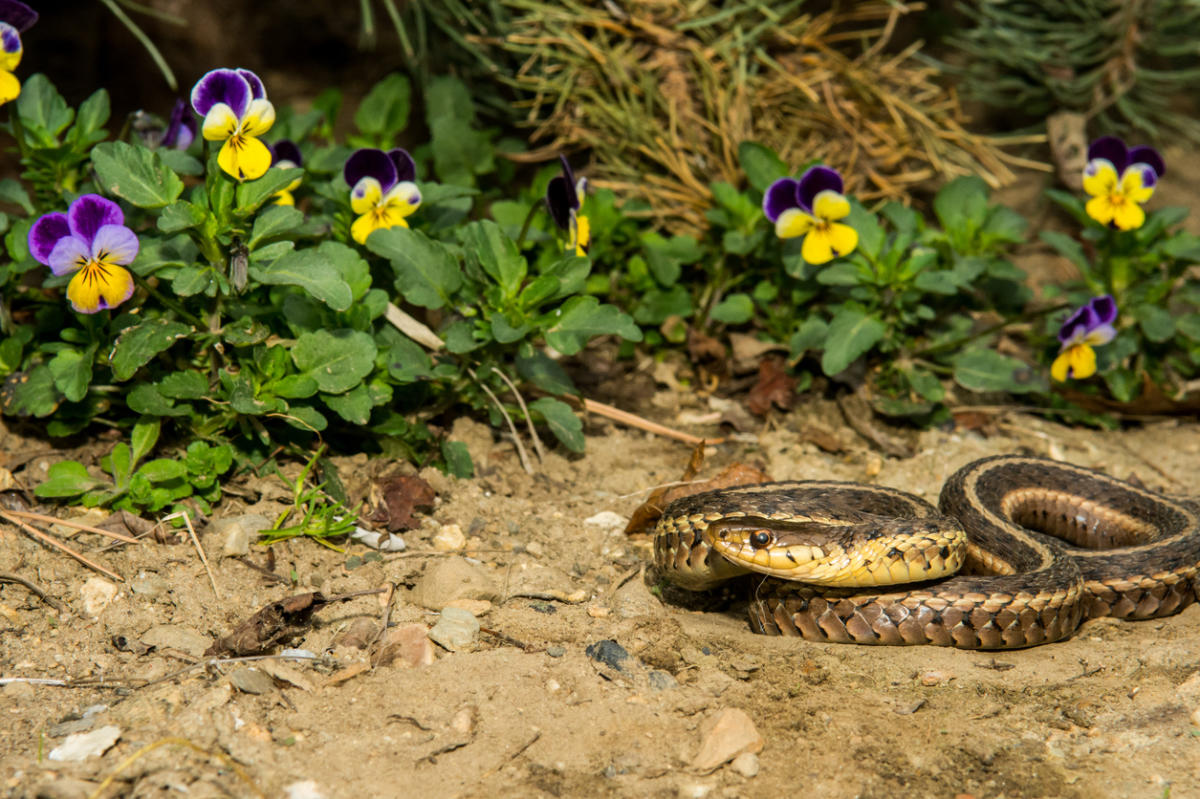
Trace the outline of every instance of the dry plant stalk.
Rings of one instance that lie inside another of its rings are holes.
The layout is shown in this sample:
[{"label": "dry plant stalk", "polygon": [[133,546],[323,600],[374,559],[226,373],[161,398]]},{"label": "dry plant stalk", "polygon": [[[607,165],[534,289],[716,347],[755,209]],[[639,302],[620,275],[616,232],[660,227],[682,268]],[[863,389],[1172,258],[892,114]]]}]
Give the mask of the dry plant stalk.
[{"label": "dry plant stalk", "polygon": [[797,0],[776,3],[667,0],[592,3],[581,0],[499,0],[514,18],[506,37],[474,37],[473,42],[500,48],[524,60],[510,83],[526,96],[526,121],[534,127],[534,140],[549,140],[545,150],[592,149],[596,160],[590,175],[594,183],[651,205],[650,213],[676,231],[704,229],[704,212],[711,206],[710,181],[742,182],[737,145],[748,140],[764,143],[795,168],[817,159],[836,167],[847,176],[848,189],[862,200],[906,199],[911,189],[936,177],[978,174],[995,187],[1015,178],[1008,164],[1042,167],[1005,153],[996,141],[968,131],[955,93],[937,82],[938,69],[918,59],[919,42],[888,53],[895,28],[903,17],[923,10],[923,3],[874,0],[827,5]]}]

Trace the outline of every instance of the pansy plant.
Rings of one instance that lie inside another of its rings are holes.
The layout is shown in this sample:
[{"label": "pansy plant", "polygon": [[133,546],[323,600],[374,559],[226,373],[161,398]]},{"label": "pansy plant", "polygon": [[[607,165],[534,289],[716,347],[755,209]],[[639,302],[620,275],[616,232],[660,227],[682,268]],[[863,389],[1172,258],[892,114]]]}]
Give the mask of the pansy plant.
[{"label": "pansy plant", "polygon": [[1073,312],[1062,325],[1059,331],[1060,352],[1051,366],[1051,377],[1060,382],[1069,379],[1084,379],[1093,376],[1097,370],[1095,347],[1108,343],[1116,336],[1115,321],[1118,313],[1114,298],[1108,294],[1094,298]]},{"label": "pansy plant", "polygon": [[295,199],[292,192],[301,185],[303,173],[302,169],[303,159],[298,147],[292,140],[282,139],[269,146],[272,158],[271,166],[287,169],[302,170],[297,173],[297,177],[284,188],[276,193],[274,203],[278,205],[295,206]]},{"label": "pansy plant", "polygon": [[343,177],[351,189],[350,197],[352,210],[357,216],[351,227],[351,236],[358,244],[364,244],[372,231],[400,226],[408,227],[407,217],[414,213],[421,203],[421,194],[415,182],[416,173],[414,160],[406,150],[398,148],[385,152],[379,149],[363,148],[353,153],[344,166]]},{"label": "pansy plant", "polygon": [[850,226],[837,221],[849,215],[851,206],[843,193],[844,186],[842,178],[837,171],[825,166],[813,166],[798,179],[784,177],[775,181],[764,192],[763,209],[766,218],[773,223],[777,235],[784,239],[804,236],[800,254],[808,264],[821,265],[852,252],[858,245],[858,233]]},{"label": "pansy plant", "polygon": [[546,205],[557,227],[567,234],[566,251],[572,251],[579,256],[585,256],[590,245],[590,226],[588,218],[580,213],[587,189],[587,180],[585,176],[576,179],[567,159],[560,155],[562,174],[551,179],[547,187],[546,198]]},{"label": "pansy plant", "polygon": [[139,250],[139,240],[132,230],[124,225],[124,214],[116,203],[94,194],[84,194],[74,201],[66,213],[57,212],[44,215],[35,222],[29,233],[28,244],[30,252],[37,261],[48,266],[55,275],[74,274],[68,285],[67,297],[73,307],[81,313],[89,314],[118,306],[132,295],[134,288],[133,276],[124,266],[132,262]]},{"label": "pansy plant", "polygon": [[1128,148],[1122,139],[1106,135],[1092,142],[1088,150],[1088,160],[1083,175],[1083,189],[1091,197],[1085,207],[1087,215],[1099,223],[1124,231],[1140,228],[1145,220],[1145,213],[1141,207],[1152,195],[1157,182],[1165,173],[1165,164],[1160,154],[1153,148],[1146,146]]},{"label": "pansy plant", "polygon": [[275,109],[267,99],[264,87],[257,75],[246,69],[217,69],[209,72],[196,83],[191,94],[192,107],[203,119],[201,131],[206,140],[223,142],[218,155],[218,164],[222,170],[239,181],[256,179],[262,176],[271,165],[271,151],[259,138],[269,130],[275,119]]},{"label": "pansy plant", "polygon": [[187,105],[183,99],[177,99],[162,140],[162,146],[179,150],[187,150],[193,141],[198,130],[197,122],[188,111]]},{"label": "pansy plant", "polygon": [[38,14],[28,6],[16,0],[0,0],[0,104],[8,103],[19,96],[21,89],[20,83],[14,73],[21,60],[23,53],[23,47],[20,35],[31,27],[38,20]]}]

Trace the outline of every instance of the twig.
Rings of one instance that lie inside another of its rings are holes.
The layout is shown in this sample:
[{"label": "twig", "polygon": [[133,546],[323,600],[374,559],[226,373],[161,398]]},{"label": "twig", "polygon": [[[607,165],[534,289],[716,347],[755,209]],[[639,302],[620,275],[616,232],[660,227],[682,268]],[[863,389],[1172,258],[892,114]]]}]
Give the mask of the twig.
[{"label": "twig", "polygon": [[468,369],[468,372],[481,388],[489,397],[507,423],[512,434],[524,471],[531,476],[534,472],[528,456],[515,425],[511,417],[497,397],[475,373],[474,370]]},{"label": "twig", "polygon": [[33,583],[18,576],[4,573],[0,573],[0,582],[6,582],[20,584],[44,602],[59,612],[65,612],[67,608],[61,601],[46,594],[43,590]]},{"label": "twig", "polygon": [[502,642],[520,649],[527,653],[541,651],[541,649],[501,632],[485,627],[480,626],[480,631],[497,639]]},{"label": "twig", "polygon": [[[375,649],[386,633],[390,619],[392,607],[392,602],[395,592],[395,584],[389,583],[386,588],[387,595],[383,603],[383,609],[380,621],[380,628],[376,634],[368,644],[368,650]],[[375,658],[379,653],[377,650],[371,658],[371,663],[373,669],[375,665]]]},{"label": "twig", "polygon": [[532,420],[525,402],[521,394],[515,385],[505,373],[493,366],[492,371],[496,373],[508,386],[515,396],[518,403],[525,417],[529,431],[537,453],[540,463],[545,461],[545,452]]},{"label": "twig", "polygon": [[533,736],[509,756],[502,764],[495,767],[483,775],[481,779],[488,779],[500,770],[502,766],[510,763],[527,751],[531,746],[539,740],[542,734],[540,730],[535,729]]},{"label": "twig", "polygon": [[44,543],[58,549],[87,566],[120,582],[125,582],[123,577],[86,558],[55,539],[20,520],[0,511],[0,517],[22,529]]},{"label": "twig", "polygon": [[211,585],[215,595],[218,600],[222,598],[213,573],[209,564],[202,546],[199,541],[187,511],[180,511],[164,518],[163,521],[170,521],[176,518],[183,518],[183,519],[210,580]]},{"label": "twig", "polygon": [[68,519],[61,519],[47,515],[24,511],[7,510],[6,514],[49,524],[57,524],[79,530],[94,533],[127,543],[136,544],[143,543],[138,539],[101,528],[84,524]]},{"label": "twig", "polygon": [[634,414],[594,400],[584,398],[582,401],[584,410],[651,433],[675,439],[694,446],[701,444],[714,445],[726,442],[726,437],[712,438],[700,438],[656,423]]},{"label": "twig", "polygon": [[431,350],[438,351],[444,348],[444,343],[434,331],[393,304],[389,302],[385,312],[385,319],[411,339]]}]

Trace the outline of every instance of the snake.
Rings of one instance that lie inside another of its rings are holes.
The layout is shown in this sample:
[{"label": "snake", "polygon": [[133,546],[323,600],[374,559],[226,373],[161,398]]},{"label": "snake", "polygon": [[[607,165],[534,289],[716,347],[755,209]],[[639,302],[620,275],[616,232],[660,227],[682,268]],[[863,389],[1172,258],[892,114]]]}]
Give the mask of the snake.
[{"label": "snake", "polygon": [[756,483],[683,496],[666,507],[654,530],[654,561],[659,572],[681,588],[700,592],[737,578],[751,578],[750,625],[755,632],[800,637],[811,641],[887,645],[936,645],[985,650],[1022,648],[1068,639],[1084,620],[1104,616],[1126,619],[1156,618],[1177,613],[1200,596],[1200,500],[1161,494],[1081,466],[1034,456],[1002,455],[975,460],[955,472],[942,486],[937,508],[913,494],[880,485],[820,480]]}]

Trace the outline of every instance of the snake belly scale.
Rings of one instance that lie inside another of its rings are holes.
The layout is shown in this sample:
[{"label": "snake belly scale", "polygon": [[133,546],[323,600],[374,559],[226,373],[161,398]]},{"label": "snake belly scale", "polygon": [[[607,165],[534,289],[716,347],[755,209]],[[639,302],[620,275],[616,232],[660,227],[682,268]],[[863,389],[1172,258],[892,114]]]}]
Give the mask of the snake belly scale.
[{"label": "snake belly scale", "polygon": [[676,500],[665,511],[655,531],[655,561],[661,572],[682,587],[700,591],[739,576],[752,575],[751,626],[758,632],[805,637],[809,640],[866,644],[931,644],[983,650],[1026,647],[1068,638],[1083,619],[1100,616],[1140,619],[1171,615],[1193,602],[1200,591],[1200,502],[1167,497],[1082,467],[1034,457],[998,456],[969,463],[945,482],[937,509],[915,496],[887,487],[825,481],[765,483],[702,493]]}]

